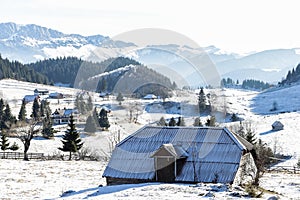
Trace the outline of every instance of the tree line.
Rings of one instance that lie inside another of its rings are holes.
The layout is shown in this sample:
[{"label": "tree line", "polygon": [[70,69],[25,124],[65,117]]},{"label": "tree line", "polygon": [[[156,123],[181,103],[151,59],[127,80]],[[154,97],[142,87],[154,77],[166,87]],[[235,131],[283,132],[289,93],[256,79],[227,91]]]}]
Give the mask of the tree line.
[{"label": "tree line", "polygon": [[44,75],[25,65],[17,61],[10,61],[7,59],[3,59],[0,54],[0,79],[10,78],[13,79],[23,81],[45,84],[49,84],[49,80],[48,80],[47,76]]},{"label": "tree line", "polygon": [[229,88],[232,87],[239,87],[243,89],[248,89],[263,90],[267,89],[271,87],[272,87],[272,85],[266,82],[265,82],[258,80],[250,79],[242,80],[244,81],[240,84],[239,80],[235,81],[233,79],[229,78],[223,78],[221,81],[221,87]]},{"label": "tree line", "polygon": [[285,78],[286,79],[283,79],[280,83],[279,81],[279,86],[282,85],[290,84],[292,83],[299,82],[300,80],[300,63],[296,66],[296,68],[291,69],[293,70],[289,70]]}]

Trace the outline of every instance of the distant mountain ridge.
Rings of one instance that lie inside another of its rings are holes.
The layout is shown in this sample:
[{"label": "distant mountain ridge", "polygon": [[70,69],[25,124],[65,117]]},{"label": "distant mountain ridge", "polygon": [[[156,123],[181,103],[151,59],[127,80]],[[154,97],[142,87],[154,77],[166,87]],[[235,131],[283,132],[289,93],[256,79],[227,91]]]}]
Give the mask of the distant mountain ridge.
[{"label": "distant mountain ridge", "polygon": [[65,34],[55,30],[32,24],[26,25],[20,25],[13,23],[0,23],[0,51],[3,57],[7,57],[11,60],[17,60],[24,63],[34,62],[38,60],[42,60],[46,58],[53,58],[63,56],[75,56],[79,58],[83,58],[88,57],[93,50],[98,47],[108,47],[112,46],[121,48],[128,45],[132,45],[121,41],[112,41],[109,37],[100,35],[84,36],[77,34]]},{"label": "distant mountain ridge", "polygon": [[[258,52],[245,56],[233,53],[227,53],[212,45],[207,47],[199,48],[192,48],[188,46],[182,46],[174,44],[162,45],[151,45],[144,49],[139,49],[137,45],[133,43],[121,41],[115,41],[107,36],[98,35],[90,36],[84,36],[77,34],[67,34],[51,29],[33,24],[25,25],[20,25],[13,23],[0,23],[0,54],[4,57],[24,63],[34,62],[48,58],[64,57],[76,57],[87,61],[100,62],[107,59],[122,56],[128,56],[148,66],[155,66],[157,70],[160,68],[156,66],[162,66],[176,71],[185,80],[191,85],[199,85],[203,84],[200,80],[202,75],[195,75],[195,70],[191,66],[188,70],[185,58],[192,59],[200,57],[205,53],[213,63],[221,78],[225,78],[229,77],[235,80],[256,79],[277,84],[287,74],[288,70],[300,63],[300,52],[298,48],[290,49],[277,49]],[[182,59],[178,60],[178,54]]]}]

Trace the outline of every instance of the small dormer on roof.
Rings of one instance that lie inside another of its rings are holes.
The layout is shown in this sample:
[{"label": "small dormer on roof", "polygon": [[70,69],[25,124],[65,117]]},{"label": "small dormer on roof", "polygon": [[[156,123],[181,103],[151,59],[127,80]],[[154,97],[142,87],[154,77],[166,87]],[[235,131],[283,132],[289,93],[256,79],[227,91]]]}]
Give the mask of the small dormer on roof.
[{"label": "small dormer on roof", "polygon": [[171,144],[170,143],[168,144],[164,144],[151,156],[149,157],[161,157],[168,156],[175,157],[176,159],[188,157],[188,153],[180,146]]}]

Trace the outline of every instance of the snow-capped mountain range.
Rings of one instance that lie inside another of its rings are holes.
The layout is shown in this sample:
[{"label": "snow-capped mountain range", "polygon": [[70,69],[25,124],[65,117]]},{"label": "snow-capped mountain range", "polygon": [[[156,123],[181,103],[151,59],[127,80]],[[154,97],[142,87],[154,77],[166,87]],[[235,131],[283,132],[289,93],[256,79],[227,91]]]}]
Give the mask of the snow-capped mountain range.
[{"label": "snow-capped mountain range", "polygon": [[119,41],[112,41],[109,37],[100,35],[84,36],[77,34],[67,34],[51,29],[33,24],[25,25],[20,25],[13,23],[0,23],[0,51],[2,56],[13,60],[17,60],[26,63],[33,62],[47,58],[67,56],[73,56],[83,58],[83,59],[88,58],[93,50],[98,47],[102,47],[109,48],[109,47],[122,48],[134,45]]},{"label": "snow-capped mountain range", "polygon": [[101,61],[108,58],[120,56],[129,56],[144,64],[161,68],[161,66],[174,69],[187,80],[191,82],[200,78],[195,73],[192,67],[188,69],[187,65],[191,65],[187,61],[199,58],[205,53],[219,73],[221,77],[229,77],[236,80],[255,79],[271,82],[279,82],[287,73],[287,71],[296,66],[300,61],[299,49],[278,49],[259,52],[244,56],[234,53],[228,53],[214,46],[210,46],[201,48],[192,48],[188,46],[183,46],[175,44],[170,44],[157,46],[153,45],[141,49],[134,43],[120,41],[116,41],[109,37],[100,35],[84,36],[77,34],[65,34],[56,30],[32,24],[26,25],[20,25],[13,23],[0,23],[0,52],[2,57],[26,63],[33,62],[47,58],[51,58],[67,56],[73,56],[92,61]]}]

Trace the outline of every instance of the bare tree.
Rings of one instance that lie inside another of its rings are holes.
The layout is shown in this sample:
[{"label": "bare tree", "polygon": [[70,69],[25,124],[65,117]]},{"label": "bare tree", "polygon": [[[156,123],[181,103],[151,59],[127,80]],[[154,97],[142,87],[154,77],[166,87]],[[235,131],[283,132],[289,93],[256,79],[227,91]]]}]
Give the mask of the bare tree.
[{"label": "bare tree", "polygon": [[112,153],[112,152],[115,147],[121,140],[120,137],[121,139],[120,134],[120,129],[116,130],[112,132],[111,133],[108,137],[107,139],[108,139],[110,153]]},{"label": "bare tree", "polygon": [[137,102],[135,102],[133,103],[128,106],[127,105],[127,109],[129,113],[129,122],[133,122],[132,121],[136,123],[138,119],[138,117],[142,114],[143,110],[141,103]]},{"label": "bare tree", "polygon": [[35,135],[37,135],[40,130],[36,128],[37,124],[37,121],[34,121],[34,120],[30,122],[28,126],[25,126],[20,129],[17,134],[17,137],[20,139],[24,146],[24,160],[26,161],[30,160],[28,158],[28,152],[31,142],[31,141]]}]

